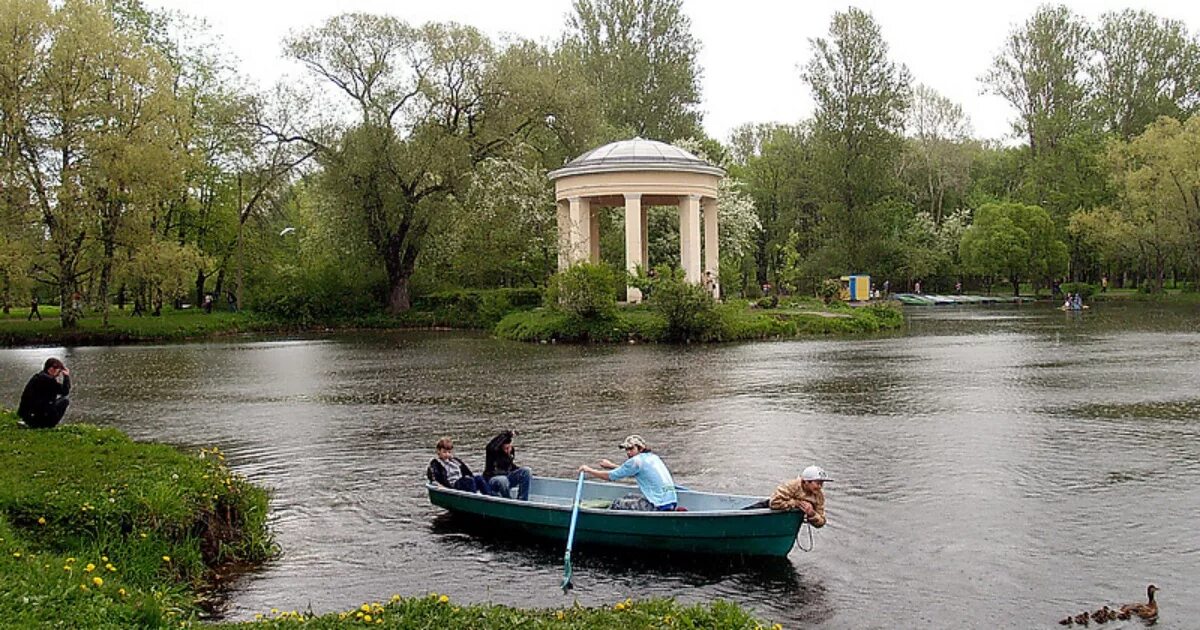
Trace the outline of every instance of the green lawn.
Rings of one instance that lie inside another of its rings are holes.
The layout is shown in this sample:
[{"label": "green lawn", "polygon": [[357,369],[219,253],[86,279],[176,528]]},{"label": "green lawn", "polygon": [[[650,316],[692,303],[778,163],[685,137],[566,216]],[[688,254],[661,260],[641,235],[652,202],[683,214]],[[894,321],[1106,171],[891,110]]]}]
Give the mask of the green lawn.
[{"label": "green lawn", "polygon": [[217,334],[270,328],[279,326],[258,319],[249,314],[218,311],[209,314],[193,309],[180,310],[164,309],[162,316],[147,316],[131,317],[129,309],[111,311],[109,326],[105,327],[101,316],[90,313],[80,320],[75,329],[65,330],[61,327],[57,307],[42,307],[44,320],[27,320],[29,309],[14,309],[9,315],[0,315],[0,346],[30,345],[53,343],[116,343],[138,341],[174,340]]}]

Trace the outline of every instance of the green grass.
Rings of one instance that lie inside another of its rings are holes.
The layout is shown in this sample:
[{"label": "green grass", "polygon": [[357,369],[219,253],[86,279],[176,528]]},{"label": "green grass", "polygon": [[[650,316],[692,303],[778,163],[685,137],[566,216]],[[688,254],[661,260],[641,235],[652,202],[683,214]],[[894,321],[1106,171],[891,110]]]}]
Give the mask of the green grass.
[{"label": "green grass", "polygon": [[671,599],[626,600],[607,607],[550,609],[523,609],[494,605],[459,605],[445,596],[434,593],[424,597],[403,598],[396,594],[387,602],[365,603],[355,609],[313,617],[293,611],[277,611],[265,614],[254,626],[293,627],[299,623],[314,628],[374,627],[392,629],[432,628],[509,629],[565,629],[588,630],[680,629],[762,630],[779,627],[756,619],[736,604],[720,601],[711,604],[683,605]]},{"label": "green grass", "polygon": [[194,309],[183,310],[164,309],[162,316],[148,316],[131,317],[129,309],[110,311],[110,325],[106,328],[100,315],[90,314],[81,319],[75,329],[66,330],[61,327],[57,307],[42,307],[44,320],[27,321],[28,309],[14,309],[8,316],[0,315],[0,346],[47,344],[80,344],[84,343],[105,344],[144,341],[179,340],[221,334],[258,330],[270,330],[283,327],[278,323],[257,318],[251,314],[216,311],[209,315]]},{"label": "green grass", "polygon": [[164,626],[198,618],[200,611],[195,601],[213,569],[227,563],[261,561],[275,552],[267,527],[268,493],[229,471],[216,448],[188,455],[168,446],[133,442],[118,431],[86,425],[67,425],[47,431],[21,428],[12,413],[0,412],[0,443],[5,465],[0,468],[0,619],[19,627],[61,624],[67,627]]},{"label": "green grass", "polygon": [[[825,306],[803,301],[789,304],[777,309],[752,309],[745,301],[735,301],[716,306],[710,325],[698,335],[698,340],[719,342],[761,339],[873,333],[899,328],[903,323],[903,311],[891,304],[851,307],[839,304]],[[619,308],[614,317],[597,320],[585,320],[548,308],[511,313],[498,323],[493,333],[504,339],[531,342],[664,342],[668,324],[663,317],[643,305]]]},{"label": "green grass", "polygon": [[[0,627],[172,628],[204,625],[199,602],[213,570],[227,562],[258,563],[276,553],[266,526],[267,493],[229,471],[216,447],[188,455],[168,446],[133,442],[116,430],[84,425],[66,425],[50,430],[21,429],[12,413],[0,410],[0,448],[5,466],[0,467]],[[220,624],[214,627],[289,627],[305,625],[317,628],[371,627],[392,628],[558,628],[627,630],[641,628],[766,628],[738,605],[720,601],[705,605],[682,605],[670,599],[618,602],[613,606],[528,610],[496,605],[460,605],[441,595],[393,597],[385,603],[369,602],[352,609],[318,616],[294,611],[263,611],[256,622]]]}]

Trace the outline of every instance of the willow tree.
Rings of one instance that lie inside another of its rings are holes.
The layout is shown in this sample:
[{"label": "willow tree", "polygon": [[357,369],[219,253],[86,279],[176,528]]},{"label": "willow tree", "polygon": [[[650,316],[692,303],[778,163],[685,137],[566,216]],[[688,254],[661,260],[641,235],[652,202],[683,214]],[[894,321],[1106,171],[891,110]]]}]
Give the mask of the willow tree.
[{"label": "willow tree", "polygon": [[411,308],[410,282],[418,257],[429,234],[434,213],[465,189],[471,171],[482,161],[502,155],[553,119],[558,110],[552,104],[562,88],[552,82],[517,80],[540,66],[530,61],[528,44],[517,44],[500,51],[477,29],[454,24],[428,24],[417,28],[393,17],[357,13],[340,15],[287,40],[286,50],[306,67],[317,82],[331,86],[352,111],[348,119],[295,131],[277,130],[280,136],[310,144],[322,169],[321,183],[336,201],[338,217],[356,226],[371,244],[386,272],[388,281],[387,310],[394,314]]}]

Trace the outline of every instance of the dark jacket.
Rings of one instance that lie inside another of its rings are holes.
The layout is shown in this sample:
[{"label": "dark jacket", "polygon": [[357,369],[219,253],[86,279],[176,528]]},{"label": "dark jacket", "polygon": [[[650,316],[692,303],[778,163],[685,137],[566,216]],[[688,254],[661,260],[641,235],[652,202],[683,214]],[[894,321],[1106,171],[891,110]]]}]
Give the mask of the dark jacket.
[{"label": "dark jacket", "polygon": [[[452,487],[448,480],[445,468],[436,457],[431,460],[426,472],[428,480],[444,487]],[[451,457],[448,462],[460,465],[460,472],[463,477],[472,477],[473,474],[467,465],[461,460],[456,457]]]},{"label": "dark jacket", "polygon": [[63,380],[61,384],[46,372],[42,371],[34,375],[27,384],[21,396],[17,415],[23,419],[27,419],[31,416],[45,414],[48,408],[61,396],[67,396],[70,390],[71,382],[69,376],[63,374]]},{"label": "dark jacket", "polygon": [[505,453],[502,447],[506,443],[511,442],[514,436],[513,431],[504,431],[491,440],[486,447],[484,478],[488,479],[500,475],[506,475],[517,470],[514,460],[516,454],[515,447],[511,454]]}]

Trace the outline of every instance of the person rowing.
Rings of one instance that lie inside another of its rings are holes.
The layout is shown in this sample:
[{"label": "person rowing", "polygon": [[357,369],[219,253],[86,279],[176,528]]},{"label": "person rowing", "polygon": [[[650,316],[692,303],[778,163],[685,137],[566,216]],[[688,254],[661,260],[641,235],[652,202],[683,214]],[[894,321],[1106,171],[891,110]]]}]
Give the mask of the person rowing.
[{"label": "person rowing", "polygon": [[673,479],[666,465],[657,455],[653,453],[641,436],[635,434],[627,436],[619,446],[626,451],[627,460],[619,466],[607,459],[602,459],[599,463],[605,470],[596,469],[583,464],[577,470],[599,480],[614,481],[631,477],[636,481],[641,492],[640,495],[633,494],[614,500],[609,509],[617,510],[656,511],[674,511],[677,507],[677,496]]}]

